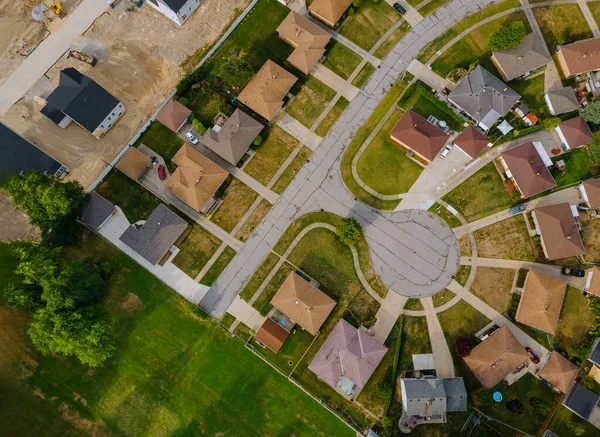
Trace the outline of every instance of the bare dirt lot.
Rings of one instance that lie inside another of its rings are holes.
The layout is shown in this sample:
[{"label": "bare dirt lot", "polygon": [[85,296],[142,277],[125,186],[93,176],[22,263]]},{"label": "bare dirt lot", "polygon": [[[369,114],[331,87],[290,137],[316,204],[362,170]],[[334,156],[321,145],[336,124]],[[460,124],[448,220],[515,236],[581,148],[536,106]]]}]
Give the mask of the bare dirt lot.
[{"label": "bare dirt lot", "polygon": [[[63,56],[18,103],[13,106],[2,120],[67,166],[71,171],[69,178],[79,180],[86,188],[92,183],[172,91],[181,76],[180,64],[219,37],[239,9],[247,6],[248,0],[206,0],[181,28],[146,4],[134,12],[126,13],[125,9],[129,4],[123,1],[114,9],[110,9],[95,22],[85,34],[83,40],[73,42],[77,48],[83,47],[97,56],[98,63],[94,68]],[[127,109],[124,117],[99,141],[74,123],[66,129],[59,128],[39,113],[42,106],[36,96],[45,97],[58,83],[60,69],[73,66],[96,81],[124,103]],[[8,0],[0,0],[3,6]]]}]

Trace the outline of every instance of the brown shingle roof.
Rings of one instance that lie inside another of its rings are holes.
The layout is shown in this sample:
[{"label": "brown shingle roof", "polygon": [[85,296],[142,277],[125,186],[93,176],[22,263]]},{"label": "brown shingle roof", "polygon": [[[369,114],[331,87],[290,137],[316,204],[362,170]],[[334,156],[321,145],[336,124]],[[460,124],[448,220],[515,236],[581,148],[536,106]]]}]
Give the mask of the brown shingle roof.
[{"label": "brown shingle roof", "polygon": [[192,113],[192,111],[176,100],[170,100],[163,108],[155,119],[174,132],[177,133],[183,124]]},{"label": "brown shingle roof", "polygon": [[594,138],[585,120],[580,115],[571,119],[561,122],[558,127],[567,141],[567,143],[570,148],[574,148],[594,142]]},{"label": "brown shingle roof", "polygon": [[593,294],[597,296],[600,296],[600,267],[596,266],[594,266],[591,271],[591,272],[587,273],[592,276],[590,283],[588,292]]},{"label": "brown shingle roof", "polygon": [[482,384],[486,388],[490,389],[530,358],[524,348],[519,342],[506,325],[504,325],[473,349],[468,356],[464,358],[465,362]]},{"label": "brown shingle roof", "polygon": [[337,22],[352,3],[352,0],[314,0],[309,7],[309,11],[314,15],[324,20],[328,24],[332,26]]},{"label": "brown shingle roof", "polygon": [[116,163],[116,168],[132,179],[137,180],[151,163],[150,158],[134,147],[130,147],[120,160]]},{"label": "brown shingle roof", "polygon": [[547,362],[538,375],[545,380],[561,391],[561,392],[566,394],[572,382],[577,375],[579,368],[566,358],[556,351],[552,351]]},{"label": "brown shingle roof", "polygon": [[462,150],[473,159],[477,158],[482,151],[486,148],[489,143],[489,139],[473,126],[470,125],[455,139],[454,144]]},{"label": "brown shingle roof", "polygon": [[600,178],[592,178],[594,179],[589,179],[583,182],[582,184],[585,190],[589,203],[592,208],[600,208]]},{"label": "brown shingle roof", "polygon": [[390,133],[390,138],[404,145],[430,161],[433,160],[440,151],[449,137],[444,131],[435,126],[413,111],[409,109],[402,117]]},{"label": "brown shingle roof", "polygon": [[199,212],[203,205],[214,195],[216,191],[229,175],[226,171],[188,144],[184,144],[182,148],[176,153],[172,160],[178,167],[164,186],[174,194],[174,195]]},{"label": "brown shingle roof", "polygon": [[575,256],[585,253],[585,249],[573,216],[569,202],[534,209],[535,217],[541,234],[541,238],[546,250],[549,260],[551,260]]},{"label": "brown shingle roof", "polygon": [[517,184],[519,189],[525,198],[529,197],[556,186],[556,183],[532,142],[531,141],[508,150],[501,155]]},{"label": "brown shingle roof", "polygon": [[255,112],[269,120],[271,120],[283,105],[283,99],[297,80],[297,78],[286,70],[270,60],[268,60],[237,98],[243,103]]},{"label": "brown shingle roof", "polygon": [[274,352],[277,353],[281,348],[289,336],[290,333],[270,318],[267,318],[261,327],[255,335],[255,338]]},{"label": "brown shingle roof", "polygon": [[294,11],[292,11],[277,28],[280,37],[294,46],[295,49],[287,60],[304,74],[308,74],[316,64],[324,53],[327,45],[331,37],[331,35],[309,20]]},{"label": "brown shingle roof", "polygon": [[302,327],[311,334],[315,335],[337,303],[320,291],[315,287],[294,272],[291,272],[271,301],[272,305]]},{"label": "brown shingle roof", "polygon": [[523,294],[519,304],[515,319],[520,322],[548,333],[555,335],[567,285],[566,282],[558,278],[531,269],[527,274],[523,290]]},{"label": "brown shingle roof", "polygon": [[600,38],[590,39],[561,46],[559,51],[559,55],[569,71],[565,71],[565,76],[570,76],[590,71],[600,70]]}]

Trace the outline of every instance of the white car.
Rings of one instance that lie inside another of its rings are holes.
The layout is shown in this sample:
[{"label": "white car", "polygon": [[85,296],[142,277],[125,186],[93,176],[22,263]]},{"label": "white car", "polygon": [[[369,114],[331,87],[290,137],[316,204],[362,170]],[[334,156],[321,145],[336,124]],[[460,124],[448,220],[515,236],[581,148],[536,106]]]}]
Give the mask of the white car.
[{"label": "white car", "polygon": [[199,140],[193,135],[191,131],[190,131],[186,133],[186,136],[190,141],[193,145],[195,145],[199,143]]},{"label": "white car", "polygon": [[440,157],[443,159],[449,154],[452,149],[453,148],[449,145],[446,145],[442,152],[441,151]]}]

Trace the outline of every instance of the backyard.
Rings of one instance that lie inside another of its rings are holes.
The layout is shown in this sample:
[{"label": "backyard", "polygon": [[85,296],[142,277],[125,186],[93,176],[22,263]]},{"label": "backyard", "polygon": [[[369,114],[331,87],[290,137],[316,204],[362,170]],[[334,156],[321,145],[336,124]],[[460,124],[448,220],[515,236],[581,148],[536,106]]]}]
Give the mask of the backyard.
[{"label": "backyard", "polygon": [[530,110],[539,117],[545,116],[549,117],[550,113],[544,98],[545,90],[545,72],[534,77],[511,81],[509,85],[513,90],[522,96],[522,100],[526,103]]},{"label": "backyard", "polygon": [[457,131],[461,130],[464,123],[464,119],[453,111],[448,104],[437,99],[429,90],[428,86],[418,82],[408,89],[399,102],[399,106],[406,109],[411,109],[426,120],[430,115],[435,117],[436,119],[446,121],[449,127]]},{"label": "backyard", "polygon": [[335,96],[336,92],[320,81],[311,75],[302,86],[301,90],[285,111],[305,126],[310,129],[323,111]]},{"label": "backyard", "polygon": [[475,231],[474,234],[477,244],[478,256],[485,258],[492,258],[531,261],[535,261],[536,259],[530,240],[529,232],[523,214],[518,214],[513,217],[496,223]]},{"label": "backyard", "polygon": [[583,180],[588,179],[597,174],[597,166],[591,155],[589,148],[586,145],[572,150],[551,159],[555,163],[560,160],[564,161],[567,170],[562,171],[555,167],[551,167],[551,173],[559,187],[571,185],[579,182]]},{"label": "backyard", "polygon": [[541,30],[546,43],[549,49],[550,53],[554,53],[557,44],[566,44],[574,42],[578,40],[592,38],[593,35],[578,4],[564,4],[533,8],[532,10]]},{"label": "backyard", "polygon": [[176,167],[171,161],[173,157],[182,146],[185,143],[172,131],[158,122],[154,121],[150,125],[139,138],[133,146],[137,148],[141,143],[148,147],[154,152],[159,155],[164,159],[167,166],[172,173]]},{"label": "backyard", "polygon": [[587,252],[583,255],[586,262],[595,263],[600,263],[600,220],[594,219],[592,220],[583,218],[586,216],[580,216],[580,222],[582,226],[581,236]]}]

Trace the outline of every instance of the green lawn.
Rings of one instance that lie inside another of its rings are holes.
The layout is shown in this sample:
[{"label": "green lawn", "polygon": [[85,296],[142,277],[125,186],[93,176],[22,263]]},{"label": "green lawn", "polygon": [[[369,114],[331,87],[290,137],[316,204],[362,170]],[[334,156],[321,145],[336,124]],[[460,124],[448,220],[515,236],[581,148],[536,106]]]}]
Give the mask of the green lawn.
[{"label": "green lawn", "polygon": [[302,86],[301,90],[295,97],[291,104],[287,107],[286,112],[305,126],[310,129],[314,123],[336,95],[335,91],[317,79],[310,75]]},{"label": "green lawn", "polygon": [[260,146],[252,146],[256,153],[244,169],[244,172],[251,176],[264,185],[266,185],[276,173],[292,152],[299,143],[290,135],[278,126],[274,126],[269,130],[268,134]]},{"label": "green lawn", "polygon": [[600,1],[595,1],[593,2],[588,2],[587,5],[593,17],[597,24],[600,23]]},{"label": "green lawn", "polygon": [[271,205],[267,200],[263,199],[252,213],[248,219],[236,234],[235,237],[242,241],[248,240],[256,228],[262,221],[265,216],[269,211],[271,207]]},{"label": "green lawn", "polygon": [[344,79],[348,79],[360,63],[362,59],[362,57],[341,43],[335,40],[332,40],[329,45],[325,54],[326,58],[322,65],[330,69]]},{"label": "green lawn", "polygon": [[249,187],[237,179],[233,179],[231,183],[227,188],[221,197],[223,201],[211,218],[211,220],[227,232],[231,232],[259,195]]},{"label": "green lawn", "polygon": [[556,334],[553,340],[554,348],[565,353],[566,356],[572,357],[577,355],[577,350],[586,340],[586,334],[592,326],[596,318],[594,312],[588,308],[588,300],[579,290],[568,286],[560,316],[560,320]]},{"label": "green lawn", "polygon": [[369,51],[390,28],[400,19],[400,16],[386,1],[363,0],[359,8],[356,9],[356,14],[348,16],[339,34],[347,38],[365,50]]},{"label": "green lawn", "polygon": [[493,162],[492,161],[449,193],[443,197],[443,200],[458,210],[461,215],[469,222],[483,218],[507,208],[512,204],[511,200],[499,174]]},{"label": "green lawn", "polygon": [[443,219],[450,227],[454,228],[462,225],[461,221],[445,207],[436,202],[427,210],[437,215]]},{"label": "green lawn", "polygon": [[408,299],[404,307],[405,310],[416,311],[420,311],[424,310],[424,308],[419,298],[411,298],[409,299]]},{"label": "green lawn", "polygon": [[455,276],[455,280],[460,284],[464,286],[465,286],[466,283],[470,274],[472,266],[468,265],[460,265]]},{"label": "green lawn", "polygon": [[596,437],[598,434],[598,429],[588,421],[580,417],[565,407],[561,405],[558,409],[555,415],[549,426],[550,429],[556,433],[556,435],[563,436],[575,435],[579,437]]},{"label": "green lawn", "polygon": [[453,111],[448,104],[437,99],[430,94],[426,86],[419,82],[412,88],[412,92],[407,91],[398,104],[405,109],[411,109],[426,119],[431,115],[439,120],[443,120],[447,122],[448,126],[457,131],[461,130],[464,124],[464,119]]},{"label": "green lawn", "polygon": [[438,9],[451,1],[452,0],[431,0],[426,4],[419,8],[418,11],[423,17],[425,17],[433,13],[438,10]]},{"label": "green lawn", "polygon": [[530,79],[524,79],[512,81],[508,84],[512,89],[522,96],[522,100],[527,104],[531,111],[540,116],[550,116],[549,110],[544,99],[545,89],[544,78],[544,74],[540,75]]},{"label": "green lawn", "polygon": [[491,34],[505,24],[520,21],[524,23],[528,32],[532,31],[531,30],[524,12],[519,11],[494,20],[489,23],[474,30],[453,45],[443,53],[432,63],[431,68],[442,77],[446,77],[449,72],[456,68],[462,67],[468,70],[471,64],[488,56],[489,51],[488,44],[488,40]]},{"label": "green lawn", "polygon": [[96,189],[98,193],[116,205],[120,207],[131,224],[141,220],[146,220],[161,202],[159,199],[140,185],[116,169],[111,171]]},{"label": "green lawn", "polygon": [[219,239],[199,225],[194,223],[191,231],[179,246],[180,251],[173,260],[173,263],[189,276],[194,279],[214,254],[222,243]]},{"label": "green lawn", "polygon": [[477,244],[478,256],[485,258],[491,258],[517,260],[529,261],[534,262],[536,259],[530,240],[529,232],[524,218],[522,214],[518,214],[508,219],[501,221],[486,227],[476,230],[474,234]]},{"label": "green lawn", "polygon": [[450,301],[451,300],[456,296],[453,292],[447,289],[445,289],[440,292],[432,296],[434,307],[438,307],[443,305]]},{"label": "green lawn", "polygon": [[235,322],[236,318],[232,315],[228,313],[226,313],[221,317],[220,322],[226,329],[229,329],[234,322]]},{"label": "green lawn", "polygon": [[578,4],[565,4],[563,5],[553,5],[544,7],[534,8],[532,10],[541,30],[550,53],[554,53],[557,44],[565,44],[593,37],[592,33]]},{"label": "green lawn", "polygon": [[358,74],[351,83],[355,86],[361,88],[368,80],[375,71],[376,69],[372,64],[366,63]]},{"label": "green lawn", "polygon": [[239,296],[246,301],[250,300],[256,292],[262,283],[264,281],[279,259],[277,255],[271,252],[270,252],[253,275],[244,286]]},{"label": "green lawn", "polygon": [[[250,342],[258,353],[266,358],[272,363],[276,365],[283,373],[290,374],[293,368],[298,362],[314,340],[314,336],[299,327],[296,327],[286,341],[278,353],[274,353],[270,349],[262,347],[253,338]],[[293,361],[293,365],[289,365],[289,361]]]},{"label": "green lawn", "polygon": [[350,103],[347,99],[341,96],[329,112],[323,119],[315,131],[316,134],[322,137],[326,135]]},{"label": "green lawn", "polygon": [[401,25],[393,31],[379,47],[375,51],[373,55],[381,59],[383,59],[411,29],[411,26],[404,20]]},{"label": "green lawn", "polygon": [[200,282],[202,285],[211,286],[217,279],[229,264],[234,257],[235,257],[236,253],[231,247],[226,247],[219,257],[217,258],[215,262],[201,279]]},{"label": "green lawn", "polygon": [[422,167],[406,156],[406,152],[397,147],[389,138],[391,131],[401,117],[404,112],[396,108],[390,117],[358,159],[357,170],[360,179],[367,185],[379,193],[386,195],[399,194],[407,192],[423,171]]},{"label": "green lawn", "polygon": [[410,317],[406,316],[404,320],[402,344],[398,369],[399,374],[406,371],[414,369],[412,358],[412,354],[421,354],[432,353],[428,329],[427,322],[425,317]]},{"label": "green lawn", "polygon": [[563,159],[566,166],[566,171],[561,171],[554,167],[551,168],[551,172],[558,186],[566,186],[574,184],[591,177],[594,175],[593,171],[597,164],[595,163],[587,146],[583,146],[572,150],[570,152],[552,158],[553,163]]},{"label": "green lawn", "polygon": [[283,172],[272,187],[273,191],[279,194],[283,193],[283,192],[292,181],[304,165],[312,153],[308,147],[303,146],[300,151],[285,170]]},{"label": "green lawn", "polygon": [[[2,380],[0,419],[5,435],[126,435],[135,436],[188,435],[283,436],[292,433],[299,436],[341,435],[350,437],[356,434],[320,405],[229,336],[220,325],[202,314],[133,260],[98,237],[88,233],[84,247],[69,249],[67,256],[85,261],[89,259],[111,265],[110,291],[103,303],[111,317],[116,350],[103,366],[91,369],[72,358],[45,356],[31,351],[21,359],[21,370]],[[265,412],[278,419],[271,421]]]},{"label": "green lawn", "polygon": [[195,117],[207,128],[213,126],[213,120],[219,112],[223,112],[223,107],[228,108],[232,111],[235,108],[225,99],[216,93],[205,95],[201,93],[190,94],[186,97],[190,98],[189,107],[193,112]]},{"label": "green lawn", "polygon": [[154,121],[144,132],[133,146],[137,148],[141,144],[145,145],[164,159],[170,171],[174,171],[176,167],[171,161],[173,157],[182,146],[185,143],[172,131],[158,122]]}]

